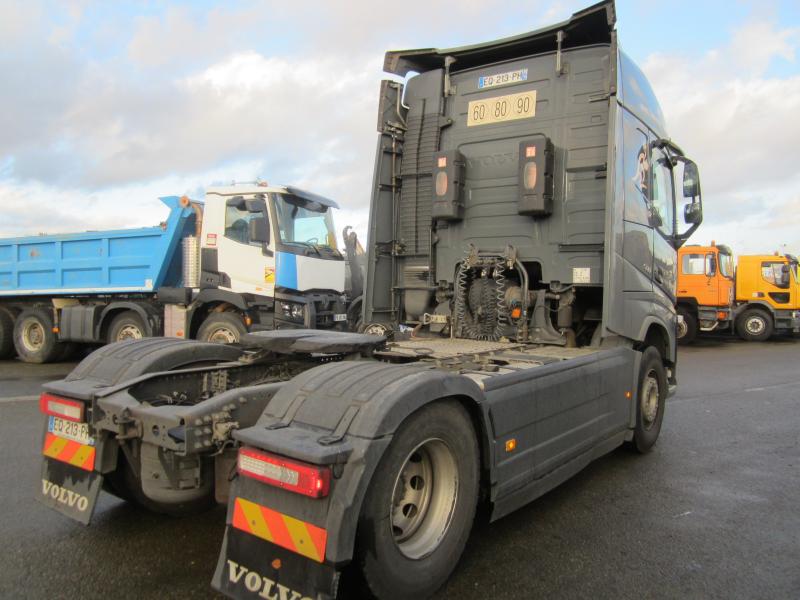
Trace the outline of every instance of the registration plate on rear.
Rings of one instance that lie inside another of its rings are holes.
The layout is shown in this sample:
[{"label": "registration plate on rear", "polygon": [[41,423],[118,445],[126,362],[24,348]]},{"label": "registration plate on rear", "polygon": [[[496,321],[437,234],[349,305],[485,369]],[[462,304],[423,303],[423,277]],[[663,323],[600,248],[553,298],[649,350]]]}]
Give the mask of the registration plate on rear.
[{"label": "registration plate on rear", "polygon": [[83,445],[89,445],[94,446],[95,440],[90,436],[88,423],[81,423],[50,415],[48,425],[48,431],[56,436],[77,442]]},{"label": "registration plate on rear", "polygon": [[347,315],[346,313],[342,313],[340,314],[334,314],[333,316],[333,320],[337,322],[347,321]]}]

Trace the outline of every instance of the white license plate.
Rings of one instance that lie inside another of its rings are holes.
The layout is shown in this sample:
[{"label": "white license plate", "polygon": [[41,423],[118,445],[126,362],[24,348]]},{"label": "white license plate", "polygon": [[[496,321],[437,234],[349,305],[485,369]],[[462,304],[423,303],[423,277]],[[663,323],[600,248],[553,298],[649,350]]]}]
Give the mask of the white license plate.
[{"label": "white license plate", "polygon": [[347,321],[347,316],[346,312],[341,314],[334,314],[333,316],[333,320],[337,322],[340,322]]},{"label": "white license plate", "polygon": [[536,104],[536,90],[494,97],[469,102],[467,116],[467,127],[534,117]]},{"label": "white license plate", "polygon": [[81,423],[53,416],[49,416],[48,431],[56,436],[77,442],[84,445],[95,445],[95,440],[89,435],[89,427],[87,423]]},{"label": "white license plate", "polygon": [[478,87],[482,89],[515,83],[527,80],[528,69],[520,69],[520,70],[479,77],[478,83]]}]

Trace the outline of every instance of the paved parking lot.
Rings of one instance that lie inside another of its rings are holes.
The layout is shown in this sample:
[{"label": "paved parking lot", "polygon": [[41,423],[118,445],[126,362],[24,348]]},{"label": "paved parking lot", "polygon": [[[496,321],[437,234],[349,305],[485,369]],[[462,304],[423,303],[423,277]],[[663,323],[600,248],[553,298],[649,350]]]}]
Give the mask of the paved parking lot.
[{"label": "paved parking lot", "polygon": [[[495,524],[477,523],[462,561],[439,598],[797,598],[800,592],[800,338],[753,344],[719,338],[680,351],[679,393],[669,401],[660,440],[653,453],[640,458],[621,449],[598,461],[557,490]],[[153,515],[103,495],[90,528],[73,523],[32,500],[39,475],[40,418],[34,398],[41,382],[64,375],[72,365],[35,366],[0,362],[0,506],[0,598],[214,598],[209,585],[225,521],[222,508],[192,519],[180,520]]]}]

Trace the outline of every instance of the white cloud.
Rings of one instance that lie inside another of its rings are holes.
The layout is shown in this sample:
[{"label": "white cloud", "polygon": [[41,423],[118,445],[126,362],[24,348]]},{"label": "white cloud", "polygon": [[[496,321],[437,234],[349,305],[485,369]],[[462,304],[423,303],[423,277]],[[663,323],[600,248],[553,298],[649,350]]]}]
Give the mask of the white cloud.
[{"label": "white cloud", "polygon": [[[799,219],[787,207],[795,203],[800,183],[797,118],[800,113],[800,75],[779,78],[768,73],[775,59],[794,60],[799,30],[778,28],[771,22],[751,21],[732,34],[729,44],[698,57],[675,54],[653,54],[642,64],[665,112],[670,135],[700,166],[706,219],[692,241],[703,242],[712,236],[719,242],[731,243],[740,254],[771,250],[780,234],[780,242],[800,251],[800,228],[788,226],[788,218],[797,223]],[[782,214],[787,227],[776,230],[773,217]]]}]

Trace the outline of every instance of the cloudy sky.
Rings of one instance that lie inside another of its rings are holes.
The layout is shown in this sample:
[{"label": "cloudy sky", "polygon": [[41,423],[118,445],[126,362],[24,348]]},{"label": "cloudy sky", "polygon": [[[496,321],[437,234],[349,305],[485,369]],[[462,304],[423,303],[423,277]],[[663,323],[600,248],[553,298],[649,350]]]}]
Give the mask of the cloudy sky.
[{"label": "cloudy sky", "polygon": [[[376,104],[384,50],[392,48],[449,47],[525,32],[568,17],[591,1],[553,0],[414,0],[166,2],[0,1],[0,236],[156,224],[166,214],[156,197],[185,194],[201,199],[205,186],[261,178],[277,183],[291,183],[335,198],[343,208],[336,218],[339,229],[348,223],[365,233],[375,139]],[[706,218],[694,241],[724,240],[741,253],[780,250],[800,252],[800,4],[795,0],[675,0],[671,2],[619,0],[618,13],[621,44],[647,74],[661,102],[671,135],[700,165]]]}]

